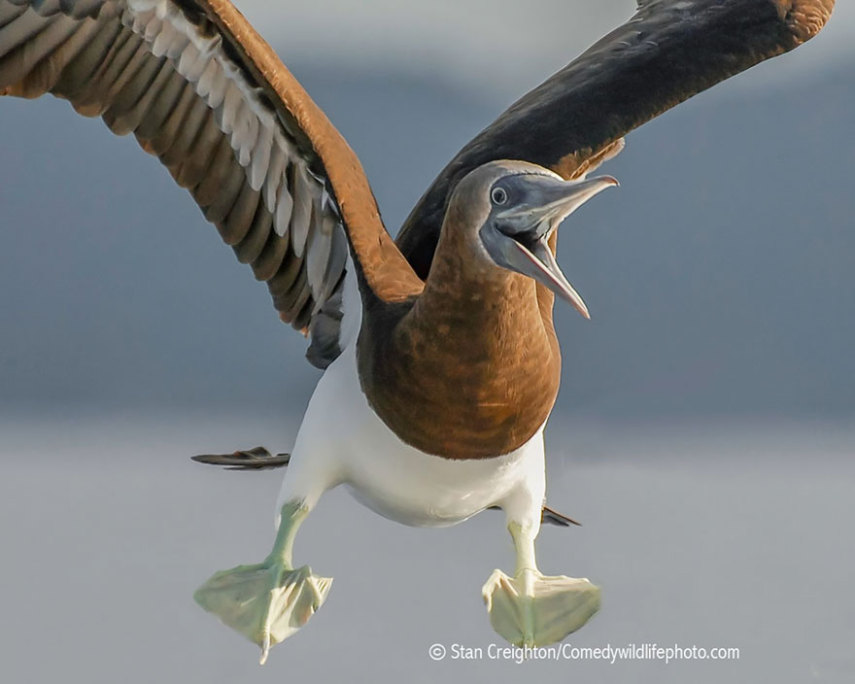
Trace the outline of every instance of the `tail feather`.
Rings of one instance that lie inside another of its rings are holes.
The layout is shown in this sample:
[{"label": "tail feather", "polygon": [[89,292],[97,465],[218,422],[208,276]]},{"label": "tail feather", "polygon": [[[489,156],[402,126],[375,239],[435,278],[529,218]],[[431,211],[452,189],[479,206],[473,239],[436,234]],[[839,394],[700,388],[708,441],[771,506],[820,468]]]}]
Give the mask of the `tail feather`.
[{"label": "tail feather", "polygon": [[223,466],[231,470],[257,470],[277,468],[287,466],[290,460],[290,454],[286,453],[272,454],[266,448],[259,446],[246,450],[239,450],[229,454],[206,454],[193,456],[192,460],[200,463]]}]

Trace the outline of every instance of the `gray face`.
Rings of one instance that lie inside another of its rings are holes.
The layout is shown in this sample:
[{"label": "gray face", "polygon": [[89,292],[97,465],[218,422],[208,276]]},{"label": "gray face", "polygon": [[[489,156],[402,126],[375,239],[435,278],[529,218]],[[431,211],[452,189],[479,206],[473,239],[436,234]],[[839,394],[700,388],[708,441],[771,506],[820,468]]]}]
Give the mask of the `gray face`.
[{"label": "gray face", "polygon": [[533,278],[570,302],[584,317],[589,318],[587,307],[561,271],[547,242],[552,232],[566,217],[587,200],[604,189],[618,184],[614,178],[607,176],[578,181],[565,181],[551,174],[528,173],[510,173],[499,178],[489,187],[490,212],[479,232],[484,247],[496,265]]}]

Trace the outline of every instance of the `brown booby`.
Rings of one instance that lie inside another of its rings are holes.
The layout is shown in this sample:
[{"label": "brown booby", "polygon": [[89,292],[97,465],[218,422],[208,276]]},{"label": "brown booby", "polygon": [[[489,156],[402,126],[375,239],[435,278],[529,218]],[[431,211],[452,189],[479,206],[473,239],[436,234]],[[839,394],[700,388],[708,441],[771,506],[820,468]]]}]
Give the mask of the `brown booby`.
[{"label": "brown booby", "polygon": [[542,575],[535,561],[534,542],[539,530],[545,493],[543,430],[557,394],[561,359],[551,317],[556,293],[587,317],[588,309],[555,261],[556,227],[583,202],[617,182],[611,177],[586,178],[588,173],[621,150],[624,134],[679,102],[767,58],[797,47],[822,29],[834,0],[640,0],[637,15],[516,103],[469,143],[438,176],[409,216],[395,242],[386,231],[364,174],[353,152],[272,51],[228,0],[0,0],[0,93],[32,98],[48,92],[66,99],[83,115],[100,115],[116,134],[133,133],[146,151],[159,157],[258,280],[266,281],[281,319],[309,336],[308,360],[326,370],[311,400],[292,451],[279,502],[280,522],[272,551],[263,562],[217,573],[197,591],[197,602],[262,647],[262,654],[304,625],[326,598],[331,581],[291,561],[297,528],[326,490],[344,483],[362,503],[385,516],[410,525],[450,525],[495,506],[504,510],[518,556],[512,577],[496,569],[482,589],[494,629],[514,644],[540,645],[558,641],[583,625],[599,607],[599,589],[585,579]]}]

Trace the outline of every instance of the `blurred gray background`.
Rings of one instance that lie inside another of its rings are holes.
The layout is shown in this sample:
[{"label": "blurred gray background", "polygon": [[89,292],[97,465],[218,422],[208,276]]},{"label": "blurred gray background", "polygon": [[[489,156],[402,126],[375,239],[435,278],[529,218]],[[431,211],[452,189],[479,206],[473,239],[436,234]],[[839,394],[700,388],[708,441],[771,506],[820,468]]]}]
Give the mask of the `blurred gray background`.
[{"label": "blurred gray background", "polygon": [[[544,571],[587,575],[604,587],[603,613],[570,640],[576,645],[645,643],[741,647],[741,660],[728,663],[431,662],[426,651],[432,643],[484,646],[493,640],[478,592],[493,566],[511,570],[511,551],[500,516],[488,514],[450,530],[416,531],[381,520],[337,491],[323,501],[298,542],[298,559],[337,579],[327,604],[304,632],[275,650],[267,667],[258,671],[254,650],[192,605],[191,590],[216,569],[265,556],[280,473],[246,475],[204,470],[186,460],[192,453],[255,446],[288,449],[318,373],[303,360],[304,340],[277,320],[265,287],[255,282],[155,159],[54,99],[0,102],[0,449],[0,537],[3,541],[0,677],[5,681],[282,681],[285,677],[500,681],[535,675],[543,681],[852,681],[855,628],[851,527],[855,519],[855,229],[853,116],[855,112],[855,7],[842,1],[826,30],[814,41],[697,97],[628,136],[626,151],[603,168],[623,185],[591,202],[563,226],[558,260],[593,312],[591,323],[561,305],[556,316],[565,357],[563,388],[548,431],[550,501],[586,524],[579,530],[545,530],[539,543]],[[634,1],[447,2],[315,2],[299,8],[247,0],[238,3],[351,143],[363,162],[391,233],[448,159],[505,107],[631,14]]]}]

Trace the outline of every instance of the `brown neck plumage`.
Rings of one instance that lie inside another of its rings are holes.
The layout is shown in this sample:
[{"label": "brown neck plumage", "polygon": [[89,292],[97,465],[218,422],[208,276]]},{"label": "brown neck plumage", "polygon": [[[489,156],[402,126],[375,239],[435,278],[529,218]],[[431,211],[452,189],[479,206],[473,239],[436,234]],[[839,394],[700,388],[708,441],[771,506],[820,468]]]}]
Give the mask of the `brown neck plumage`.
[{"label": "brown neck plumage", "polygon": [[552,295],[530,279],[493,266],[480,255],[472,233],[444,229],[423,294],[405,304],[367,303],[358,349],[360,381],[367,398],[381,419],[405,442],[425,452],[453,459],[485,458],[506,454],[524,444],[544,423],[554,403],[559,384],[560,355],[551,320]]}]

